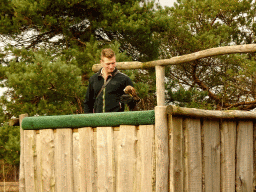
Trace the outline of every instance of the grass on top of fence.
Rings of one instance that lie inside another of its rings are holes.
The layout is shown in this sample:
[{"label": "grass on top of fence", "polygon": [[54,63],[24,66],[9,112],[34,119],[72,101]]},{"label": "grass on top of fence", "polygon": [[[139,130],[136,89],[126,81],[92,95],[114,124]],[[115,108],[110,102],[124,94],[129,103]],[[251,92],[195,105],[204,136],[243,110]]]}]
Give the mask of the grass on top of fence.
[{"label": "grass on top of fence", "polygon": [[69,128],[92,127],[104,127],[108,126],[111,127],[122,125],[151,125],[155,123],[155,113],[153,109],[148,111],[143,111],[121,112],[104,113],[86,114],[67,115],[53,116],[48,116],[28,117],[24,118],[22,122],[22,129],[26,130],[51,129],[60,128]]}]

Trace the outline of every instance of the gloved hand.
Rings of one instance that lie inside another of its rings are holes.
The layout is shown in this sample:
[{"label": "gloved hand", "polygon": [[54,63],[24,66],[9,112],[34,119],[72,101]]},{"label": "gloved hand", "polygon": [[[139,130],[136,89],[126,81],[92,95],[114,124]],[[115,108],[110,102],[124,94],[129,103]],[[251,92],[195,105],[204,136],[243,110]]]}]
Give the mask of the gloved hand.
[{"label": "gloved hand", "polygon": [[135,101],[140,101],[140,99],[137,94],[135,88],[129,85],[125,87],[124,92],[127,94],[131,95]]},{"label": "gloved hand", "polygon": [[121,102],[125,104],[130,104],[134,101],[132,96],[129,94],[123,94],[120,99]]}]

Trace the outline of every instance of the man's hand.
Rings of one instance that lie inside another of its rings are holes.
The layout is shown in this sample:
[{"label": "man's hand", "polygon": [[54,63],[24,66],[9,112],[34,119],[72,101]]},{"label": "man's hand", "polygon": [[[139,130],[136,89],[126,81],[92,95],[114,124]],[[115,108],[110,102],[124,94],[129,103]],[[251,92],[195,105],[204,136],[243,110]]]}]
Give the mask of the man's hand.
[{"label": "man's hand", "polygon": [[135,88],[129,85],[125,87],[124,91],[126,94],[130,94],[135,100],[140,100],[140,99],[137,95]]}]

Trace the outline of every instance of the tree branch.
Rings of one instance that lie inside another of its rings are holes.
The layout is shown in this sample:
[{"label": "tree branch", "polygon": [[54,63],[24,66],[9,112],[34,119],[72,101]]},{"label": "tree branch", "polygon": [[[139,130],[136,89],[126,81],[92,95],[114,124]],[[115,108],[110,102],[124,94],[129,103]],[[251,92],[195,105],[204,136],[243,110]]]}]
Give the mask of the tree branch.
[{"label": "tree branch", "polygon": [[226,108],[228,109],[233,108],[233,107],[237,107],[243,105],[255,105],[256,104],[256,100],[249,102],[244,102],[246,101],[242,102],[236,103],[232,105],[228,105],[230,106]]},{"label": "tree branch", "polygon": [[[192,64],[192,74],[194,82],[202,89],[205,91],[207,91],[210,98],[214,100],[215,100],[218,105],[222,103],[221,102],[220,98],[217,97],[214,93],[210,91],[208,86],[206,85],[201,81],[199,79],[196,74],[196,70],[197,66],[195,63],[193,66]],[[228,105],[226,103],[224,104],[222,104],[222,106],[225,105],[224,106]]]},{"label": "tree branch", "polygon": [[55,34],[53,31],[50,31],[43,33],[36,36],[35,40],[27,47],[25,48],[28,49],[32,47],[33,47],[40,42],[42,42],[42,38],[47,35],[52,33],[52,34],[49,38],[53,37]]},{"label": "tree branch", "polygon": [[[117,69],[123,70],[130,69],[140,69],[153,68],[158,65],[163,65],[161,66],[170,65],[176,65],[184,63],[188,63],[195,60],[203,58],[215,56],[219,55],[232,54],[239,53],[243,53],[256,52],[256,44],[246,44],[244,45],[227,46],[208,49],[201,51],[185,55],[173,57],[169,59],[165,59],[153,61],[145,62],[117,62],[116,65]],[[101,65],[99,64],[94,64],[92,68],[93,72],[97,72],[101,67]]]}]

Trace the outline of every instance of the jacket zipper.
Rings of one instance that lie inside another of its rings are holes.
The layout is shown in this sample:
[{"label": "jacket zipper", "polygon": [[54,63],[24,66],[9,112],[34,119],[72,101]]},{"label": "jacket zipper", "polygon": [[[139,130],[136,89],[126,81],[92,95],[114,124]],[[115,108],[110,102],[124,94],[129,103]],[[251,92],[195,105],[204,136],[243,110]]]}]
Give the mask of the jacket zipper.
[{"label": "jacket zipper", "polygon": [[[102,110],[104,114],[105,112],[105,87],[103,90],[103,98],[102,96],[103,100],[103,107],[102,105],[103,108]],[[104,85],[106,82],[105,77],[104,79]]]}]

